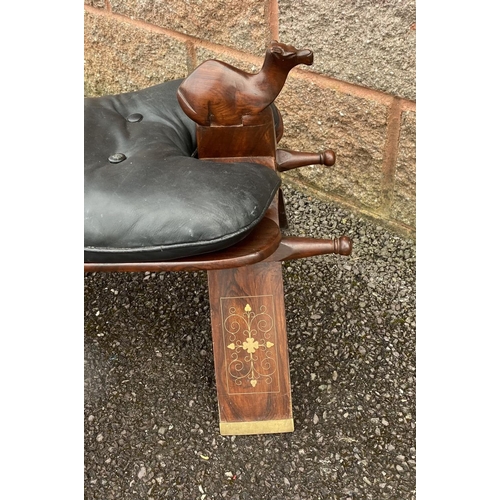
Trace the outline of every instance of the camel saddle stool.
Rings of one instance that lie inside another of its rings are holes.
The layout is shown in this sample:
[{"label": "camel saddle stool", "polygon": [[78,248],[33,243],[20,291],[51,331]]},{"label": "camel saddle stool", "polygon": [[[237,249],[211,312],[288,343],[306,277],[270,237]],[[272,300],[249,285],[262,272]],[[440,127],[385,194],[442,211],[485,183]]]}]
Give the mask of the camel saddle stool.
[{"label": "camel saddle stool", "polygon": [[261,70],[254,74],[246,73],[221,61],[209,60],[198,66],[186,79],[174,80],[134,92],[85,99],[85,181],[84,272],[207,271],[220,430],[223,435],[256,434],[290,432],[294,431],[281,261],[331,253],[351,255],[352,241],[346,235],[332,240],[285,236],[280,232],[287,227],[285,208],[279,172],[314,164],[333,166],[336,154],[330,150],[318,154],[276,149],[284,131],[281,115],[274,103],[291,69],[299,64],[312,65],[314,53],[273,41],[267,49]]}]

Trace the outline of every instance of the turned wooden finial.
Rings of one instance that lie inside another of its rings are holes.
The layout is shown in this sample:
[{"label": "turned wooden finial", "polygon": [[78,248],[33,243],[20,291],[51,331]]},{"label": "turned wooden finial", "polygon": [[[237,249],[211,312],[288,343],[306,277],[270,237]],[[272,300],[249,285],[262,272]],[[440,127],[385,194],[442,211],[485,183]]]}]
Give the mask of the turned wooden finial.
[{"label": "turned wooden finial", "polygon": [[191,73],[179,87],[177,95],[180,106],[187,115],[198,124],[204,126],[238,126],[251,124],[258,120],[257,116],[275,100],[282,88],[289,72],[292,68],[299,64],[311,65],[313,61],[313,53],[309,50],[298,50],[292,46],[273,41],[267,49],[263,65],[260,71],[255,74],[247,73],[221,61],[209,60],[202,63]]}]

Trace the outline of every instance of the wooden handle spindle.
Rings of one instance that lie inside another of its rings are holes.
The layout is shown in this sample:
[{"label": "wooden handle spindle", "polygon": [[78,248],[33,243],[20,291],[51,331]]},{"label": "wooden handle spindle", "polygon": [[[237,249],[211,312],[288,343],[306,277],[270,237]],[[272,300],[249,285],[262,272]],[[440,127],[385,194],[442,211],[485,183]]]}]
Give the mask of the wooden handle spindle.
[{"label": "wooden handle spindle", "polygon": [[334,165],[336,160],[336,156],[333,150],[329,149],[321,153],[311,153],[288,150],[289,149],[278,149],[276,152],[277,171],[282,172],[305,166],[314,165],[323,165],[329,167]]},{"label": "wooden handle spindle", "polygon": [[320,255],[331,254],[336,254],[344,256],[351,255],[353,246],[350,238],[346,236],[342,236],[338,238],[330,239],[319,239],[303,237],[291,237],[282,237],[280,245],[273,255],[266,259],[268,261],[283,261],[292,260]]}]

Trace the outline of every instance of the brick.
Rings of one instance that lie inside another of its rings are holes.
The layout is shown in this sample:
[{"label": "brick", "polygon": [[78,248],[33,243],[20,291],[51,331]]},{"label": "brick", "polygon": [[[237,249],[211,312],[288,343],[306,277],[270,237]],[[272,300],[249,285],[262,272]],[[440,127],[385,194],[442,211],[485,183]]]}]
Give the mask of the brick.
[{"label": "brick", "polygon": [[279,0],[279,27],[280,41],[294,45],[298,48],[310,48],[315,54],[315,65],[308,69],[348,82],[383,91],[396,96],[414,100],[416,95],[416,61],[415,0],[337,0]]},{"label": "brick", "polygon": [[416,142],[416,116],[414,112],[405,112],[402,116],[402,121],[399,145],[399,149],[396,167],[394,187],[393,202],[391,209],[391,218],[404,223],[412,227],[416,227],[416,150],[415,146]]},{"label": "brick", "polygon": [[305,80],[295,78],[290,74],[283,90],[275,102],[283,115],[284,127],[284,135],[278,147],[313,152],[319,152],[332,148],[336,153],[337,161],[334,167],[311,166],[284,173],[284,179],[289,178],[297,180],[322,192],[327,196],[339,197],[350,203],[373,211],[379,209],[381,204],[382,161],[387,129],[387,107],[377,102],[339,92],[333,89],[323,88]]},{"label": "brick", "polygon": [[266,47],[271,38],[271,34],[266,9],[267,2],[259,0],[236,0],[229,2],[222,0],[213,0],[209,1],[195,0],[188,2],[184,0],[158,1],[152,0],[111,0],[112,11],[137,19],[143,20],[152,24],[198,38],[244,51],[260,55],[262,47]]},{"label": "brick", "polygon": [[187,51],[185,45],[164,35],[154,33],[111,19],[102,16],[85,13],[84,40],[85,67],[84,72],[86,96],[95,96],[132,91],[152,86],[168,80],[185,77],[187,73]]},{"label": "brick", "polygon": [[266,48],[264,45],[261,52],[261,61],[255,64],[253,64],[247,61],[234,57],[223,51],[215,51],[199,47],[196,50],[196,55],[197,65],[198,65],[207,60],[212,59],[216,59],[222,61],[248,73],[256,73],[261,69],[264,59]]},{"label": "brick", "polygon": [[84,4],[86,4],[96,8],[100,8],[104,9],[106,8],[106,4],[105,0],[84,0]]}]

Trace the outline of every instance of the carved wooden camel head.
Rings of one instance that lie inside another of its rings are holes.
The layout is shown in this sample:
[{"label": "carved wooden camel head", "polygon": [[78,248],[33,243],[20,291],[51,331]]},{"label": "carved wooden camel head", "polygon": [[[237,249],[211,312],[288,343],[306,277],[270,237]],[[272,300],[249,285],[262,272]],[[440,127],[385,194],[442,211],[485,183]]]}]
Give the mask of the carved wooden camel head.
[{"label": "carved wooden camel head", "polygon": [[209,60],[202,63],[189,75],[179,88],[178,99],[181,107],[188,117],[200,125],[205,126],[240,126],[252,123],[257,115],[275,100],[282,88],[291,69],[300,64],[311,65],[313,61],[313,52],[307,49],[299,50],[290,45],[272,41],[266,52],[264,62],[260,71],[254,74],[245,72],[221,61]]}]

